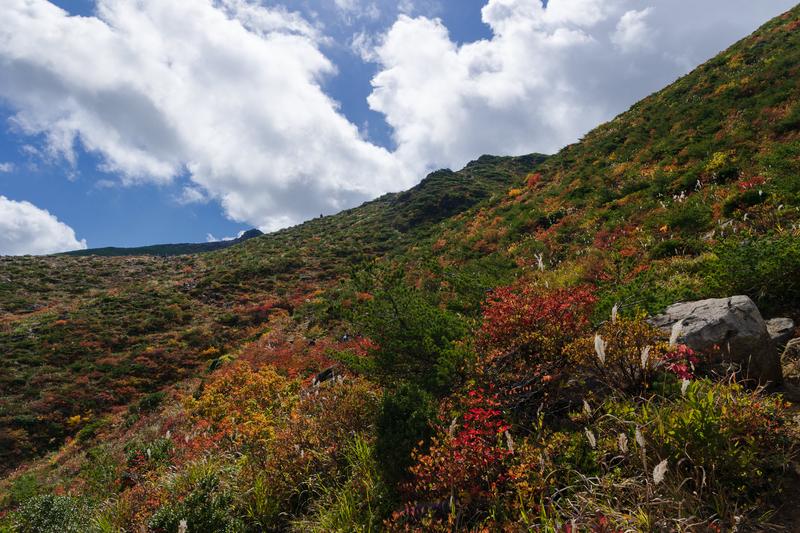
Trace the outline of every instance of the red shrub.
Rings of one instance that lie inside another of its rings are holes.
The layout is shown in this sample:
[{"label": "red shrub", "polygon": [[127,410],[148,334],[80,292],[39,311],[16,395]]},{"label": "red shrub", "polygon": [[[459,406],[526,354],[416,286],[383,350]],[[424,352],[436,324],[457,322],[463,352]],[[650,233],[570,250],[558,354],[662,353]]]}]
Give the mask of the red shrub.
[{"label": "red shrub", "polygon": [[495,289],[485,303],[480,339],[481,347],[488,351],[507,351],[525,348],[539,353],[545,360],[560,355],[560,349],[571,339],[579,335],[588,326],[588,316],[596,300],[591,288],[585,287],[562,289],[546,292],[538,287],[528,285],[520,287],[511,286]]},{"label": "red shrub", "polygon": [[465,410],[458,424],[458,417],[450,421],[447,413],[443,413],[428,453],[415,456],[417,464],[411,469],[414,476],[413,488],[416,497],[435,504],[447,502],[457,506],[470,506],[474,510],[497,494],[506,479],[507,465],[506,460],[513,452],[505,434],[510,427],[503,418],[497,394],[478,389],[470,391],[465,399]]}]

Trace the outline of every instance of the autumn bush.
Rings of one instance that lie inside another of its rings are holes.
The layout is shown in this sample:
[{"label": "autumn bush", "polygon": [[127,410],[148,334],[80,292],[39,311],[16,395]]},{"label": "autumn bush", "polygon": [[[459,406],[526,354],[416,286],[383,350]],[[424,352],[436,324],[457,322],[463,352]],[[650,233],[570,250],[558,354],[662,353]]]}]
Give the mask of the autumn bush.
[{"label": "autumn bush", "polygon": [[548,290],[530,284],[496,288],[488,298],[484,308],[482,325],[478,335],[478,349],[481,354],[477,366],[478,381],[494,388],[505,405],[529,416],[529,411],[543,401],[553,402],[559,399],[553,395],[568,377],[569,360],[563,355],[564,347],[588,330],[590,314],[596,299],[590,287]]},{"label": "autumn bush", "polygon": [[577,340],[566,347],[564,353],[573,365],[573,376],[584,376],[593,385],[602,385],[608,390],[615,390],[636,396],[645,393],[659,376],[659,372],[683,370],[679,377],[688,377],[689,369],[679,365],[690,363],[686,358],[695,356],[685,351],[685,347],[670,347],[663,332],[648,324],[642,316],[631,318],[623,318],[615,314],[613,318],[603,323],[596,333]]},{"label": "autumn bush", "polygon": [[511,426],[505,421],[497,395],[489,391],[474,389],[467,393],[460,406],[451,406],[459,411],[452,414],[447,402],[442,407],[429,450],[415,454],[415,464],[411,470],[413,477],[409,490],[414,505],[409,505],[406,513],[395,516],[398,525],[404,522],[417,522],[422,519],[438,521],[456,529],[468,528],[486,518],[488,510],[496,503],[506,478],[507,460],[514,451],[509,431]]},{"label": "autumn bush", "polygon": [[274,434],[277,423],[290,410],[299,390],[299,382],[279,376],[273,366],[265,366],[258,370],[254,370],[245,363],[236,363],[223,370],[204,386],[196,398],[188,398],[187,408],[197,422],[201,422],[206,432],[216,434],[230,444],[240,445],[246,450],[257,455],[269,446]]},{"label": "autumn bush", "polygon": [[258,487],[257,491],[245,495],[243,504],[256,521],[266,528],[284,526],[290,518],[304,515],[318,492],[339,482],[347,474],[348,464],[347,454],[354,439],[361,438],[371,442],[380,396],[375,387],[362,379],[347,378],[342,381],[327,382],[318,387],[307,391],[285,415],[275,429],[273,437],[261,453],[249,455],[240,474],[240,481],[244,486]]}]

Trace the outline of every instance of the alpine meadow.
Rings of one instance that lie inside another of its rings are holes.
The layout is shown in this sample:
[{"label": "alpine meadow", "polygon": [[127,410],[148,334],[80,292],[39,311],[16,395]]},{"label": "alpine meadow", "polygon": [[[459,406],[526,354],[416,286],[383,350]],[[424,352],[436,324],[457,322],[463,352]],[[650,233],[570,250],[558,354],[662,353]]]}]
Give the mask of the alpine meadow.
[{"label": "alpine meadow", "polygon": [[553,155],[492,156],[479,154],[461,170],[437,169],[407,191],[388,193],[353,208],[272,232],[249,231],[234,241],[0,257],[0,532],[439,532],[800,531],[800,119],[800,5]]}]

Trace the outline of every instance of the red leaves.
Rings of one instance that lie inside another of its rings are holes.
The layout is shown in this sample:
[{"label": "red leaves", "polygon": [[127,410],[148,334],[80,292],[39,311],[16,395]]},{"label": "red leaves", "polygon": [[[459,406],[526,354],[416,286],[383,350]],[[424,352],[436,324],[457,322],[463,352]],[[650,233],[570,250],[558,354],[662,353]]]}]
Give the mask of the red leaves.
[{"label": "red leaves", "polygon": [[527,176],[527,185],[529,188],[533,188],[537,185],[538,185],[542,178],[542,174],[537,172],[538,173],[532,173]]},{"label": "red leaves", "polygon": [[693,379],[693,373],[695,366],[699,361],[694,351],[686,345],[679,345],[675,347],[662,358],[662,361],[666,370],[674,374],[680,379]]},{"label": "red leaves", "polygon": [[533,340],[538,340],[545,344],[555,344],[557,348],[563,346],[567,338],[577,336],[588,324],[588,315],[596,300],[591,287],[580,287],[543,292],[539,287],[529,285],[520,287],[511,286],[495,289],[488,299],[484,308],[483,323],[480,333],[481,343],[485,349],[506,350],[514,349]]},{"label": "red leaves", "polygon": [[737,183],[739,190],[743,192],[757,187],[762,185],[766,182],[766,178],[760,176],[756,176],[747,180],[742,180]]},{"label": "red leaves", "polygon": [[418,464],[411,469],[415,477],[414,487],[423,496],[445,499],[453,495],[460,501],[474,501],[480,498],[490,497],[505,478],[505,460],[513,453],[505,444],[504,434],[510,427],[505,421],[499,408],[500,403],[496,394],[477,389],[470,391],[465,399],[467,409],[461,417],[461,424],[457,423],[458,419],[448,422],[444,414],[428,454],[417,457]]}]

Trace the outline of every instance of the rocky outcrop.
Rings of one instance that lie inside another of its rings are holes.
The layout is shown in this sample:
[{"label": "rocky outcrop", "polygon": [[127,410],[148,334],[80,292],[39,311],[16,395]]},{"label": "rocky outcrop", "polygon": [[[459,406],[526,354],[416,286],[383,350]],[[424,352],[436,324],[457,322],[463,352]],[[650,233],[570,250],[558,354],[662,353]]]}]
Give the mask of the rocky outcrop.
[{"label": "rocky outcrop", "polygon": [[771,338],[779,350],[782,350],[794,335],[795,325],[792,319],[788,318],[774,318],[766,321],[767,330]]},{"label": "rocky outcrop", "polygon": [[784,377],[787,381],[796,385],[800,383],[800,338],[796,338],[789,341],[786,346],[781,357],[781,361]]},{"label": "rocky outcrop", "polygon": [[671,306],[662,314],[650,319],[651,323],[668,333],[677,334],[677,342],[684,344],[698,351],[717,351],[722,354],[723,361],[735,363],[740,367],[742,377],[756,380],[762,384],[771,383],[776,384],[782,382],[781,364],[776,346],[758,309],[748,296],[734,296],[729,298],[711,299],[677,303]]}]

